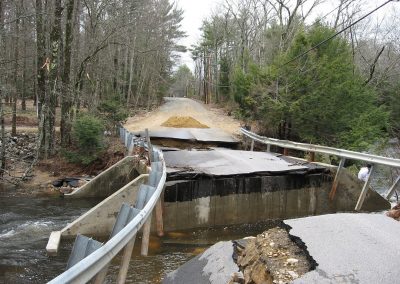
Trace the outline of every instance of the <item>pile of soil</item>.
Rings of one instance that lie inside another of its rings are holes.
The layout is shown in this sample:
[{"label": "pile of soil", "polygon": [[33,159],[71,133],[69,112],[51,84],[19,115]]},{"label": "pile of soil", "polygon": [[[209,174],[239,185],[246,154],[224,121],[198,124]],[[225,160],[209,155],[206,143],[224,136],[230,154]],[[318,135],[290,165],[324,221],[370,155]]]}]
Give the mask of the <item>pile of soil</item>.
[{"label": "pile of soil", "polygon": [[315,268],[315,262],[310,261],[311,258],[305,249],[300,248],[297,244],[290,239],[288,232],[284,229],[277,227],[260,234],[254,238],[247,239],[245,246],[241,246],[238,242],[236,246],[237,263],[244,276],[242,283],[288,283],[298,278],[309,271]]},{"label": "pile of soil", "polygon": [[168,120],[161,124],[161,126],[179,128],[209,128],[208,126],[201,123],[195,119],[189,116],[173,116],[168,119]]},{"label": "pile of soil", "polygon": [[386,213],[386,215],[398,221],[400,221],[400,203],[399,203],[390,210]]}]

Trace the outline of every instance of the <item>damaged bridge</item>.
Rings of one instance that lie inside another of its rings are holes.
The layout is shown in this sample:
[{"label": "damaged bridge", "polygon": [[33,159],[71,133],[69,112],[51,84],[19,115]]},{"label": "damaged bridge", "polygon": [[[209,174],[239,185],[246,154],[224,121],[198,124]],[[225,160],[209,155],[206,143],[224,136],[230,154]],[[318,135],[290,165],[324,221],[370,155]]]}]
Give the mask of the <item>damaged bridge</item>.
[{"label": "damaged bridge", "polygon": [[[165,152],[164,155],[167,166],[167,180],[163,196],[165,217],[164,221],[167,228],[171,230],[234,224],[252,223],[267,219],[280,219],[332,213],[340,211],[353,211],[361,190],[361,183],[346,171],[342,172],[335,199],[331,200],[329,196],[335,174],[335,168],[284,156],[274,153],[245,151],[222,149],[214,149],[207,151],[191,151],[185,150]],[[374,191],[369,191],[363,206],[364,211],[375,211],[389,208],[389,203]]]}]

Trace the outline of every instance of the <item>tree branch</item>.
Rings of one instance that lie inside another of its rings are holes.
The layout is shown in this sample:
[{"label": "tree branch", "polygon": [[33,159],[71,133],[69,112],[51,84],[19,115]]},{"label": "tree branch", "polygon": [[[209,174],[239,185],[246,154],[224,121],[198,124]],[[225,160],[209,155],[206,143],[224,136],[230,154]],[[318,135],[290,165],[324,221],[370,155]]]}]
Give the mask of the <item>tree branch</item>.
[{"label": "tree branch", "polygon": [[375,58],[373,63],[370,67],[370,72],[369,77],[365,82],[364,84],[366,85],[372,80],[376,65],[379,58],[383,52],[385,48],[385,46],[383,46],[381,50],[378,53]]}]

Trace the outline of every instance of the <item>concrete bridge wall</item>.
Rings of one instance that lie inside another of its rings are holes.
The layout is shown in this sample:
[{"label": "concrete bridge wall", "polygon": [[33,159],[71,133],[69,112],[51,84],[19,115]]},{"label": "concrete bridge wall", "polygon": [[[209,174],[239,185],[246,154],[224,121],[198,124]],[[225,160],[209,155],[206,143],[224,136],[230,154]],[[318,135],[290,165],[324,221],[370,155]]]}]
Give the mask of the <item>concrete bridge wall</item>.
[{"label": "concrete bridge wall", "polygon": [[63,195],[67,198],[100,197],[106,198],[118,190],[137,177],[141,174],[147,173],[147,170],[143,164],[138,163],[138,160],[132,156],[128,156],[123,159],[106,170],[87,183],[73,192],[69,194]]},{"label": "concrete bridge wall", "polygon": [[80,234],[91,236],[109,236],[115,223],[116,218],[120,210],[123,203],[134,204],[136,200],[136,198],[140,185],[146,183],[148,179],[148,174],[138,175],[138,177],[130,182],[113,194],[105,199],[94,207],[65,227],[61,231],[61,235],[63,238],[74,237],[79,233]]},{"label": "concrete bridge wall", "polygon": [[[332,202],[328,197],[336,169],[331,167],[324,172],[310,174],[288,173],[279,175],[265,176],[257,176],[205,177],[189,180],[168,181],[162,195],[164,231],[181,230],[222,225],[252,223],[267,219],[283,219],[339,212],[353,212],[363,184],[345,170],[342,173],[335,198]],[[123,201],[133,204],[139,186],[143,181],[143,177],[133,183],[129,183],[134,177],[149,172],[146,164],[128,156],[68,197],[108,197],[100,207],[96,207],[91,210],[62,230],[63,237],[74,236],[77,232],[89,235],[101,235],[108,236],[115,220],[116,213]],[[390,208],[390,204],[377,193],[370,190],[362,209],[366,211],[377,211]],[[155,222],[153,213],[152,230],[155,231]]]},{"label": "concrete bridge wall", "polygon": [[[330,201],[328,196],[331,189],[333,176],[336,170],[331,173],[303,174],[291,174],[271,176],[236,177],[167,182],[164,194],[164,227],[166,231],[234,224],[252,223],[267,219],[282,219],[339,212],[353,212],[363,185],[350,174],[344,170],[340,178],[340,182],[334,200]],[[377,211],[390,208],[390,204],[375,192],[370,190],[368,194],[362,209],[366,211]]]}]

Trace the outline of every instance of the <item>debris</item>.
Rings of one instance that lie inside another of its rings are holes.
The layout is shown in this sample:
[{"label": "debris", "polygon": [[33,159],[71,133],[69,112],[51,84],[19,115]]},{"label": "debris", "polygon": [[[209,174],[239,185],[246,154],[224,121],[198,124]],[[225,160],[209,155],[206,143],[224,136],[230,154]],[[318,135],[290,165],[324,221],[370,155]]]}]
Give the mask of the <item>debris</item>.
[{"label": "debris", "polygon": [[399,203],[386,213],[387,216],[392,218],[398,221],[400,221],[400,203]]},{"label": "debris", "polygon": [[173,116],[168,119],[168,120],[161,124],[161,126],[179,128],[209,128],[208,126],[201,123],[195,119],[189,116]]},{"label": "debris", "polygon": [[239,246],[239,242],[236,241],[237,264],[244,276],[244,284],[257,283],[288,283],[304,274],[310,270],[311,266],[308,260],[306,252],[290,239],[289,235],[286,230],[277,227],[260,234],[255,238],[248,239],[244,248]]}]

